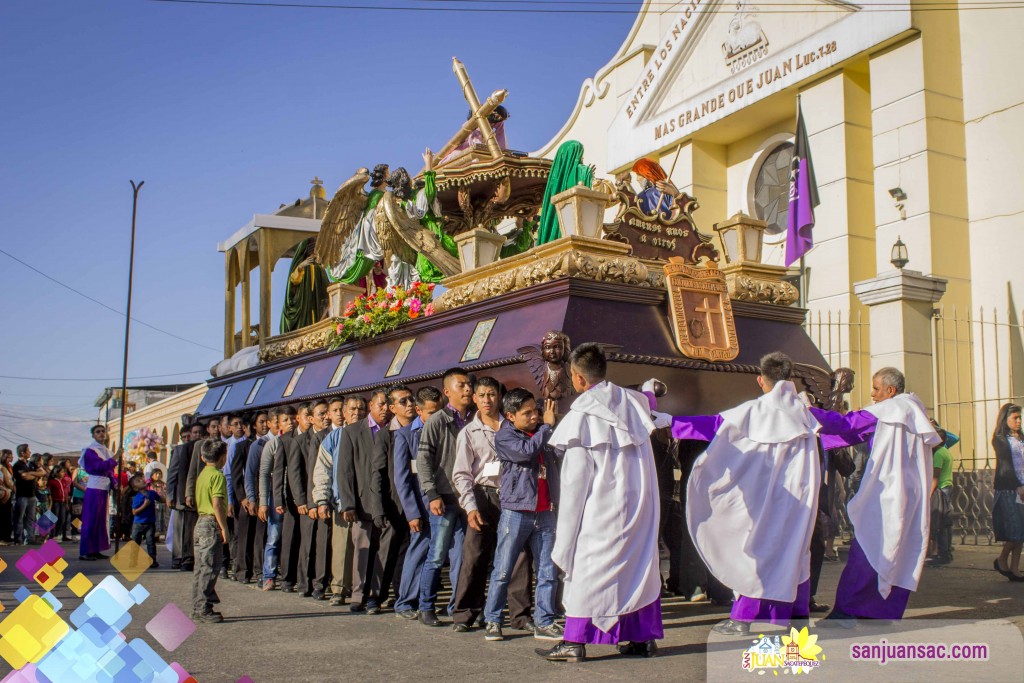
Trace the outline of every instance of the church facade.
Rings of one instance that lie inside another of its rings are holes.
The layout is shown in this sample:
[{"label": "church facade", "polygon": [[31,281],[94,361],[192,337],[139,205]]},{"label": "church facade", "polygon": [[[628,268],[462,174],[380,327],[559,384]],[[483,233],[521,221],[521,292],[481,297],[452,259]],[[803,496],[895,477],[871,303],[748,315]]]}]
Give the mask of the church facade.
[{"label": "church facade", "polygon": [[[807,127],[820,201],[815,213],[814,249],[788,272],[800,290],[812,337],[818,320],[818,345],[833,366],[848,366],[859,372],[854,408],[869,401],[870,371],[889,364],[905,370],[910,386],[947,426],[965,436],[963,458],[983,457],[998,405],[1024,391],[1024,363],[1018,314],[1024,303],[1024,275],[1015,248],[1024,235],[1024,82],[1016,64],[1016,39],[1024,33],[1024,13],[1011,9],[982,10],[955,4],[799,0],[786,4],[692,0],[676,3],[646,2],[621,46],[582,88],[575,108],[561,130],[536,154],[550,157],[565,139],[583,142],[586,161],[611,175],[626,171],[641,157],[659,161],[677,186],[700,202],[693,219],[704,232],[740,212],[767,222],[762,262],[783,266],[790,166],[798,102]],[[899,271],[890,262],[897,239],[906,245],[909,263]]]}]

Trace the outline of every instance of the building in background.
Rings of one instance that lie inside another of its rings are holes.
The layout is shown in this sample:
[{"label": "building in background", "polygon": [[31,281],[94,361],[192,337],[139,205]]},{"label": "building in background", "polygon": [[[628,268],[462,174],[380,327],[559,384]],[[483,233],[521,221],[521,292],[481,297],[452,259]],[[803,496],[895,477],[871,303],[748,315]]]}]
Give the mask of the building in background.
[{"label": "building in background", "polygon": [[[164,445],[158,459],[166,465],[171,448],[180,443],[180,430],[183,416],[194,413],[207,391],[207,384],[202,383],[191,385],[181,385],[178,391],[149,387],[128,388],[129,408],[134,398],[138,402],[135,408],[127,410],[124,422],[124,434],[145,427],[152,429],[160,435]],[[113,451],[120,434],[121,422],[120,415],[114,416],[112,410],[112,416],[107,423]],[[143,404],[141,399],[149,399]],[[119,387],[114,390],[120,392]]]}]

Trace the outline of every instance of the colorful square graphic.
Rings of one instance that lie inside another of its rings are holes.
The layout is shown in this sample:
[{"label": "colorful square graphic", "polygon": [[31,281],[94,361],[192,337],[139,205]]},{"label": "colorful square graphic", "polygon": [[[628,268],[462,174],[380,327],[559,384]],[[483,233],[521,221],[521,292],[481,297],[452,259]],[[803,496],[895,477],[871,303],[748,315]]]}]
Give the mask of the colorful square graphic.
[{"label": "colorful square graphic", "polygon": [[195,623],[189,618],[173,603],[169,603],[158,612],[145,626],[145,630],[162,646],[169,651],[175,651],[196,629]]},{"label": "colorful square graphic", "polygon": [[125,579],[134,583],[151,565],[153,560],[135,541],[128,541],[111,559],[111,563]]},{"label": "colorful square graphic", "polygon": [[29,663],[37,663],[59,642],[68,634],[70,627],[53,609],[47,601],[35,595],[30,595],[0,623],[0,655],[13,669],[19,669]]}]

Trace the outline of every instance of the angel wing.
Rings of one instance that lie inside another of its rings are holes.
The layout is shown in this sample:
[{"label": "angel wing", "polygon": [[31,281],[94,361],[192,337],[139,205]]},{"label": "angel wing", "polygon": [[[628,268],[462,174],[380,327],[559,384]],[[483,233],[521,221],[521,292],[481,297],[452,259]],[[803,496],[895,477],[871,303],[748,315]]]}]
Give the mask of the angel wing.
[{"label": "angel wing", "polygon": [[315,254],[317,262],[327,267],[332,266],[340,259],[344,242],[354,231],[367,204],[367,196],[363,188],[369,180],[369,171],[365,168],[360,168],[353,176],[339,187],[327,208],[321,224],[320,232],[316,241]]},{"label": "angel wing", "polygon": [[542,392],[545,385],[547,376],[547,370],[546,363],[542,357],[540,347],[536,345],[531,345],[518,348],[516,352],[522,355],[527,366],[537,385],[537,391]]},{"label": "angel wing", "polygon": [[380,200],[375,218],[377,235],[382,247],[385,263],[390,263],[390,255],[395,255],[405,263],[415,264],[417,253],[421,253],[447,277],[461,273],[460,261],[444,249],[434,234],[422,227],[419,222],[410,216],[391,192],[387,192]]}]

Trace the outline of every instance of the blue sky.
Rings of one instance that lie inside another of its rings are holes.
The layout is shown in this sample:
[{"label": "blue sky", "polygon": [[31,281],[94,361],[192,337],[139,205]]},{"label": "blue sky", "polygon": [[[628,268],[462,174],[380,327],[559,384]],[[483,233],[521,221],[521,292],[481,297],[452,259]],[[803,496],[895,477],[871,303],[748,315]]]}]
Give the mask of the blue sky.
[{"label": "blue sky", "polygon": [[[215,246],[252,218],[308,193],[310,178],[319,174],[331,193],[356,168],[383,162],[414,167],[424,146],[440,147],[464,120],[467,108],[449,65],[454,54],[464,61],[481,97],[500,87],[509,88],[509,142],[516,149],[535,150],[557,132],[575,104],[581,83],[609,59],[634,21],[635,14],[506,14],[423,12],[410,13],[205,6],[130,0],[5,0],[0,13],[0,248],[88,295],[122,311],[126,289],[132,178],[146,182],[140,195],[133,316],[195,342],[195,346],[133,324],[129,376],[172,375],[135,380],[132,384],[200,381],[220,356],[223,336],[223,258]],[[91,404],[105,386],[120,384],[124,318],[57,286],[0,253],[0,350],[0,375],[52,378],[104,378],[97,381],[26,381],[0,378],[0,446],[17,443],[21,433],[41,451],[83,447],[84,420],[96,416]],[[459,3],[388,0],[387,5],[450,7]],[[612,7],[634,11],[640,0]]]}]

